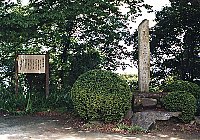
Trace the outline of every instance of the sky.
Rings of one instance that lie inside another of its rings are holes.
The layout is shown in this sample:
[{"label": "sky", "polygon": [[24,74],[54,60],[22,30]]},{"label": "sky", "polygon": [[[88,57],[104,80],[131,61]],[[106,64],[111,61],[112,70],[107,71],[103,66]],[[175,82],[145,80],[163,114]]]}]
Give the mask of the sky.
[{"label": "sky", "polygon": [[[162,7],[165,6],[170,5],[170,4],[169,0],[144,0],[145,3],[153,6],[153,10],[157,11],[161,11]],[[147,13],[144,9],[143,11],[143,16],[142,16],[138,18],[137,17],[137,22],[136,22],[139,26],[139,23],[143,21],[143,19],[148,19],[149,21],[150,28],[151,27],[155,25],[155,20],[154,22],[155,17],[155,13],[154,12],[152,13]]]}]

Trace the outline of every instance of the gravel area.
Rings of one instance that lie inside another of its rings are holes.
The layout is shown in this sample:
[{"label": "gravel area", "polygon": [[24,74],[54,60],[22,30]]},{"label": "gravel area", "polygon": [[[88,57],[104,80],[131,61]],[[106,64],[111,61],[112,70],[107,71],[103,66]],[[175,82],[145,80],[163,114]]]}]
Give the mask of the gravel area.
[{"label": "gravel area", "polygon": [[64,119],[61,119],[56,117],[52,117],[30,116],[9,116],[5,117],[1,116],[0,119],[0,140],[185,140],[189,139],[196,140],[200,139],[200,137],[197,135],[177,134],[168,134],[163,132],[161,133],[157,133],[139,134],[131,135],[111,134],[94,132],[84,131],[79,131],[78,129],[74,129],[69,122]]}]

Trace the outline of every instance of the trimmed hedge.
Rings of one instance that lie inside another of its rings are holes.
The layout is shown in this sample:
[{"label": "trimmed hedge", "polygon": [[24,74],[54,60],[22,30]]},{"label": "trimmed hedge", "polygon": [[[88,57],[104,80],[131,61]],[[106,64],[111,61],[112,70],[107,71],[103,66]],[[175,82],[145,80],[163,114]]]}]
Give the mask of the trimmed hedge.
[{"label": "trimmed hedge", "polygon": [[185,91],[191,93],[196,99],[200,99],[200,87],[196,84],[191,82],[180,80],[175,80],[177,81],[170,82],[165,85],[163,89],[164,92],[172,92],[181,91]]},{"label": "trimmed hedge", "polygon": [[168,95],[164,97],[162,101],[165,108],[170,111],[179,111],[183,113],[178,117],[184,122],[188,122],[191,121],[194,117],[196,110],[196,98],[191,94],[187,92],[183,91],[178,91],[176,92],[172,92],[168,94]]},{"label": "trimmed hedge", "polygon": [[71,91],[71,96],[74,107],[78,114],[84,119],[89,121],[94,120],[102,121],[107,122],[117,121],[121,119],[125,114],[127,110],[131,107],[131,101],[130,103],[131,95],[130,89],[127,83],[123,80],[116,74],[109,71],[99,70],[91,70],[81,75],[74,84]]}]

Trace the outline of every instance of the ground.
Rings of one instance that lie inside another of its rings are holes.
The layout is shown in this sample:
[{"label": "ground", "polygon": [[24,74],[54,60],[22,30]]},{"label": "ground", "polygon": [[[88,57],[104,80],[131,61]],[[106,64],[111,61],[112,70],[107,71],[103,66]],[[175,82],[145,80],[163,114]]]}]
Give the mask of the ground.
[{"label": "ground", "polygon": [[179,123],[174,120],[172,120],[165,122],[157,122],[150,132],[144,133],[146,132],[138,132],[134,131],[130,132],[122,130],[116,129],[116,124],[105,124],[96,122],[86,123],[71,113],[67,113],[61,114],[54,112],[40,112],[32,115],[20,116],[6,116],[0,115],[0,140],[19,140],[23,139],[28,140],[42,139],[47,140],[74,140],[72,139],[81,140],[91,140],[95,139],[102,140],[133,140],[145,140],[149,139],[160,140],[178,140],[185,139],[200,140],[200,126],[193,124],[187,124]]},{"label": "ground", "polygon": [[[120,130],[117,126],[117,124],[115,124],[111,123],[107,124],[96,122],[89,122],[87,123],[83,121],[77,116],[71,113],[68,114],[58,115],[60,118],[60,122],[62,122],[66,124],[74,129],[81,131],[99,132],[103,133],[112,134],[117,134],[130,135],[141,134],[145,135],[146,134],[151,134],[156,136],[158,134],[163,134],[163,136],[171,135],[172,136],[183,136],[183,138],[192,139],[200,139],[200,126],[194,123],[193,124],[189,124],[181,123],[176,119],[171,119],[168,121],[159,121],[153,126],[152,130],[147,133],[139,131],[134,131]],[[40,113],[36,115],[39,116],[56,116],[56,112],[55,114],[48,113],[46,114]],[[131,123],[128,121],[125,121],[121,122],[121,123],[129,125]]]}]

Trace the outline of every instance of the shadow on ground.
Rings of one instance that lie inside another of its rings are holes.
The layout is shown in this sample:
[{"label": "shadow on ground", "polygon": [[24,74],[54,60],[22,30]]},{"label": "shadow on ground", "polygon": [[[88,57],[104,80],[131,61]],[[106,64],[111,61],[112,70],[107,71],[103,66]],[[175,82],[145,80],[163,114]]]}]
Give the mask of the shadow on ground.
[{"label": "shadow on ground", "polygon": [[17,116],[17,117],[10,116],[8,117],[0,117],[0,140],[184,140],[191,139],[196,140],[200,139],[200,137],[196,135],[193,136],[181,134],[169,134],[161,133],[163,134],[153,133],[143,134],[131,135],[109,134],[101,133],[97,133],[85,131],[80,131],[76,129],[74,129],[68,124],[67,120],[61,120],[55,117],[51,117],[25,116]]}]

